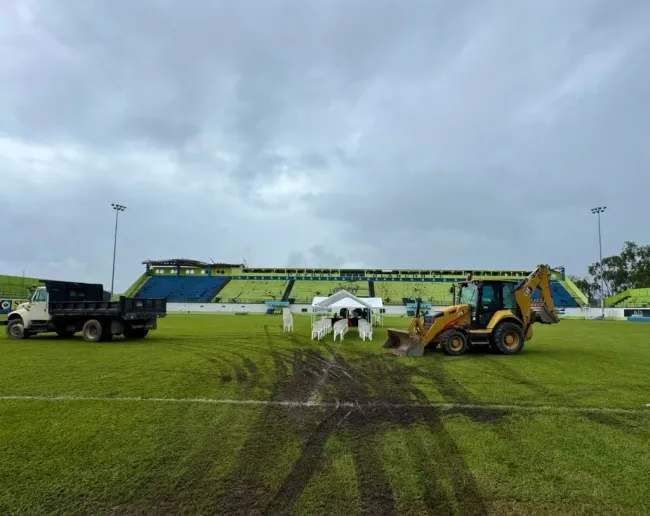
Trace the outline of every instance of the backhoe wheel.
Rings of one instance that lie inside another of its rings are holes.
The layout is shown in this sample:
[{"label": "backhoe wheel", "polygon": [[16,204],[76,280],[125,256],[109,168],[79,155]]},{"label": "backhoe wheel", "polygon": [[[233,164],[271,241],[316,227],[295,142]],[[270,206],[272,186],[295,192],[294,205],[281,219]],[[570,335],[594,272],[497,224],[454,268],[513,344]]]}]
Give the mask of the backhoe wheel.
[{"label": "backhoe wheel", "polygon": [[469,343],[468,336],[464,333],[458,330],[452,330],[448,330],[443,333],[440,338],[440,347],[447,355],[454,356],[460,355],[466,352],[469,347]]},{"label": "backhoe wheel", "polygon": [[15,319],[10,321],[9,321],[5,329],[6,335],[8,339],[13,339],[15,340],[28,338],[31,335],[25,330],[23,321],[20,319]]},{"label": "backhoe wheel", "polygon": [[516,354],[520,352],[524,345],[525,338],[523,330],[520,325],[510,322],[504,322],[499,324],[493,334],[493,343],[497,350],[503,354]]},{"label": "backhoe wheel", "polygon": [[84,339],[88,342],[98,342],[102,340],[103,333],[103,326],[99,321],[95,320],[88,320],[84,325],[82,330]]}]

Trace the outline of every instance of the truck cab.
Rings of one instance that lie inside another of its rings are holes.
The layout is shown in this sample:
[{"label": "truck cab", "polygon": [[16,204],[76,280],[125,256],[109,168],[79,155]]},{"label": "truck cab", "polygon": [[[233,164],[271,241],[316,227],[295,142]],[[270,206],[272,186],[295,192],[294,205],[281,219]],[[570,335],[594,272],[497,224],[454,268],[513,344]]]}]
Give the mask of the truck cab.
[{"label": "truck cab", "polygon": [[8,314],[8,321],[19,318],[22,320],[25,326],[29,326],[46,324],[50,321],[50,317],[48,309],[48,293],[46,287],[38,287],[32,294],[31,298],[27,302],[19,304],[16,309]]}]

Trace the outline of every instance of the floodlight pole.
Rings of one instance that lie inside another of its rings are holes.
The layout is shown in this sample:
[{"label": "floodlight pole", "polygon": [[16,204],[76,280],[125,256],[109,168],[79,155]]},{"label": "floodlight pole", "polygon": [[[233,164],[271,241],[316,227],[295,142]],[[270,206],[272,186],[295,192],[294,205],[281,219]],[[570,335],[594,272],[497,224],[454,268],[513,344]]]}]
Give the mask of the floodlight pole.
[{"label": "floodlight pole", "polygon": [[121,205],[119,204],[111,203],[112,208],[115,212],[115,219],[114,240],[113,257],[112,270],[111,287],[110,291],[112,300],[114,290],[115,265],[116,263],[116,253],[117,237],[118,225],[119,213],[126,210],[126,206]]},{"label": "floodlight pole", "polygon": [[598,221],[598,227],[599,249],[600,268],[601,280],[601,305],[603,319],[605,317],[604,296],[605,296],[604,285],[604,274],[603,265],[602,248],[601,225],[601,214],[605,212],[607,206],[599,206],[591,209],[592,214],[596,214]]}]

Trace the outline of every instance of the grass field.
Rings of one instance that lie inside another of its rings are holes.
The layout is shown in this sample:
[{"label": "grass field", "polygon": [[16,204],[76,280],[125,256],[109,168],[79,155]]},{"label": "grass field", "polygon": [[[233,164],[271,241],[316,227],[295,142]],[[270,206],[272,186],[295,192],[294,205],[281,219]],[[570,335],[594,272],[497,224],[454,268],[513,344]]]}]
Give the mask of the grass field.
[{"label": "grass field", "polygon": [[[44,336],[19,342],[0,338],[0,514],[9,514],[415,514],[648,514],[650,510],[650,408],[650,325],[621,322],[566,320],[554,327],[536,326],[536,335],[520,355],[511,357],[477,353],[452,358],[435,351],[420,358],[400,358],[380,352],[384,331],[376,332],[373,342],[361,342],[353,330],[343,343],[309,341],[309,318],[297,316],[294,334],[283,334],[280,316],[168,316],[146,340],[90,344],[79,338],[66,341]],[[405,326],[407,319],[386,320],[389,325]]]}]

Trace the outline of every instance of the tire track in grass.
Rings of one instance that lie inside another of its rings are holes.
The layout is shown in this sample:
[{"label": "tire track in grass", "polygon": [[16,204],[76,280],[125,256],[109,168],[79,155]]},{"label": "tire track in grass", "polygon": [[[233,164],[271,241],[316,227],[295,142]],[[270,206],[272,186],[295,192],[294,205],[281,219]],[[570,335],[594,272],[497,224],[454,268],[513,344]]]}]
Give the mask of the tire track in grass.
[{"label": "tire track in grass", "polygon": [[[487,362],[495,375],[501,378],[526,387],[533,392],[546,398],[557,402],[563,407],[570,407],[580,401],[574,396],[557,392],[535,382],[501,361],[498,362],[490,358]],[[586,419],[600,424],[626,432],[644,432],[644,426],[637,421],[629,419],[631,412],[613,410],[605,408],[602,410],[588,410],[582,409],[578,410]]]},{"label": "tire track in grass", "polygon": [[[265,400],[243,399],[112,397],[63,395],[57,396],[3,395],[2,400],[31,400],[65,402],[92,401],[223,404],[260,406],[261,410],[243,443],[229,476],[215,484],[206,473],[219,458],[219,446],[209,449],[199,463],[193,465],[184,477],[193,487],[191,501],[181,492],[165,493],[165,508],[171,512],[189,509],[187,504],[215,513],[246,514],[285,514],[290,512],[315,475],[323,466],[325,447],[330,436],[337,434],[343,438],[353,458],[361,507],[365,514],[393,514],[397,512],[393,490],[398,488],[383,467],[381,443],[384,431],[424,424],[436,445],[432,467],[416,460],[412,461],[420,473],[428,475],[422,486],[425,504],[436,512],[445,512],[450,506],[472,514],[486,514],[486,507],[475,478],[455,440],[445,429],[443,415],[461,414],[483,423],[496,423],[510,412],[554,412],[639,413],[648,409],[504,405],[472,403],[471,396],[462,384],[448,375],[439,363],[433,372],[424,372],[401,361],[392,360],[376,354],[362,355],[346,360],[337,351],[325,356],[318,350],[296,348],[291,358],[281,355],[273,355],[277,381],[270,398]],[[447,402],[431,404],[411,380],[418,376],[432,378]],[[310,400],[311,394],[320,381],[323,364],[332,361],[328,381],[324,382],[319,401]],[[298,442],[299,446],[298,458],[284,471],[288,450],[294,449]],[[439,488],[442,476],[451,482],[452,490],[449,494]]]},{"label": "tire track in grass", "polygon": [[[322,449],[330,432],[326,414],[332,410],[307,402],[312,386],[317,382],[320,359],[313,350],[296,349],[292,359],[286,368],[276,366],[276,371],[282,375],[277,378],[275,387],[267,403],[263,407],[242,446],[232,472],[217,490],[212,505],[219,513],[238,514],[268,514],[271,505],[275,514],[281,514],[292,505],[304,489],[322,459]],[[279,487],[273,487],[275,478],[279,473],[278,468],[286,462],[288,450],[294,449],[298,442],[303,449],[312,450],[307,455],[298,459],[292,466],[293,471],[300,472],[289,482],[281,481]],[[282,401],[292,398],[300,403],[289,409]]]},{"label": "tire track in grass", "polygon": [[[436,508],[437,513],[442,508],[457,505],[461,508],[470,503],[474,514],[486,514],[484,502],[474,476],[454,440],[446,431],[443,420],[444,411],[434,404],[425,402],[426,396],[412,381],[420,372],[417,368],[383,355],[366,354],[359,357],[358,364],[347,365],[342,357],[338,358],[354,374],[340,378],[336,395],[341,397],[342,401],[355,400],[360,409],[353,413],[347,426],[360,434],[357,438],[350,440],[355,452],[358,474],[369,479],[368,485],[386,486],[378,492],[363,489],[364,480],[359,478],[362,512],[369,514],[393,514],[397,512],[392,492],[394,488],[382,466],[380,443],[384,430],[403,429],[423,424],[439,447],[436,464],[442,472],[447,472],[453,489],[452,499],[439,488],[439,478],[435,477],[423,485],[424,495]],[[355,369],[363,370],[365,382],[356,381]],[[385,406],[371,404],[377,399],[382,401]],[[425,472],[431,476],[436,475],[436,469]],[[498,410],[493,419],[502,417]],[[403,434],[412,435],[410,431]]]}]

